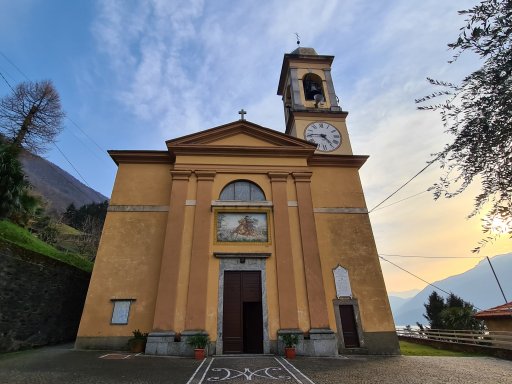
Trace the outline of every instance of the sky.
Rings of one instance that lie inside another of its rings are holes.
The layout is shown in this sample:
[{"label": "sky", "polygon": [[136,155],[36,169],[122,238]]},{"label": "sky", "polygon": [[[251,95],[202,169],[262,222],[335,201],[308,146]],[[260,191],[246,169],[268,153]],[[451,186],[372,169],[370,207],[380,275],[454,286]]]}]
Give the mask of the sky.
[{"label": "sky", "polygon": [[[285,128],[281,99],[276,93],[283,56],[296,48],[295,32],[300,35],[301,47],[314,47],[319,54],[335,56],[332,70],[333,82],[343,110],[348,111],[347,124],[354,154],[370,155],[360,172],[368,208],[375,206],[425,166],[427,161],[450,140],[437,113],[417,110],[414,100],[433,91],[426,77],[457,82],[482,64],[473,55],[465,54],[453,64],[447,64],[453,54],[445,45],[455,40],[465,20],[456,11],[471,7],[477,1],[409,0],[372,1],[324,0],[320,2],[305,0],[283,1],[188,0],[184,1],[160,0],[130,1],[0,0],[0,71],[11,85],[27,80],[52,79],[59,93],[67,117],[56,147],[51,146],[44,156],[104,195],[110,196],[117,168],[105,151],[111,149],[138,149],[165,150],[165,140],[239,120],[238,110],[245,108],[248,121],[282,132]],[[429,282],[463,272],[477,264],[480,257],[512,252],[511,239],[503,238],[486,247],[477,256],[470,252],[481,237],[479,216],[468,220],[479,185],[475,184],[458,197],[435,201],[427,189],[442,175],[438,165],[433,165],[370,215],[378,250],[383,255],[451,256],[456,259],[426,259],[383,256]],[[396,292],[423,288],[426,284],[385,261],[381,262],[388,291]],[[0,97],[10,93],[8,85],[0,78]]]}]

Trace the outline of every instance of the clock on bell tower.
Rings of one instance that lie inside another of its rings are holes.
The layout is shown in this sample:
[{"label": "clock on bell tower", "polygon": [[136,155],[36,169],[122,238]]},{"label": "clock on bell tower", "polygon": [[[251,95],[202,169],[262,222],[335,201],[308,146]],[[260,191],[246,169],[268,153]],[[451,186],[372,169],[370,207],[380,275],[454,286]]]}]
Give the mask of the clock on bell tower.
[{"label": "clock on bell tower", "polygon": [[317,144],[317,154],[334,154],[351,155],[352,153],[346,125],[346,117],[349,113],[342,110],[338,103],[331,75],[331,66],[335,56],[318,55],[314,49],[299,47],[291,53],[284,56],[277,94],[282,96],[286,126],[286,134],[301,138]]}]

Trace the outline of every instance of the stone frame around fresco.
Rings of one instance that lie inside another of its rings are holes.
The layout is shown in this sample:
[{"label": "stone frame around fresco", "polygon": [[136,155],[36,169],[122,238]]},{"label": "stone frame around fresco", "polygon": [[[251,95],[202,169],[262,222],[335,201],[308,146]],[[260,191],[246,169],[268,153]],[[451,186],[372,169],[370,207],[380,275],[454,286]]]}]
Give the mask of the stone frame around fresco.
[{"label": "stone frame around fresco", "polygon": [[[268,245],[272,244],[271,227],[271,220],[270,209],[237,209],[230,208],[228,209],[214,209],[214,243],[216,245],[251,245],[255,246],[264,245]],[[255,214],[266,214],[266,227],[267,237],[266,241],[218,241],[218,214],[248,215]]]}]

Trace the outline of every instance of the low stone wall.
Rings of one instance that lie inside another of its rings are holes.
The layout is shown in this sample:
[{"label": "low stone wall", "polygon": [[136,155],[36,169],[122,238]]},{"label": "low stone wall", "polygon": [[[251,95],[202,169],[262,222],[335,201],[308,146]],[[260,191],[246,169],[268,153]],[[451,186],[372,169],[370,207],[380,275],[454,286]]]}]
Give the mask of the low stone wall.
[{"label": "low stone wall", "polygon": [[462,344],[452,342],[448,342],[424,339],[417,338],[413,337],[399,336],[399,340],[407,341],[413,343],[430,346],[439,349],[451,350],[451,351],[471,353],[481,354],[491,356],[512,360],[512,350],[474,345]]},{"label": "low stone wall", "polygon": [[0,352],[15,351],[21,349],[74,340],[76,336],[91,274],[64,263],[14,245],[0,241]]}]

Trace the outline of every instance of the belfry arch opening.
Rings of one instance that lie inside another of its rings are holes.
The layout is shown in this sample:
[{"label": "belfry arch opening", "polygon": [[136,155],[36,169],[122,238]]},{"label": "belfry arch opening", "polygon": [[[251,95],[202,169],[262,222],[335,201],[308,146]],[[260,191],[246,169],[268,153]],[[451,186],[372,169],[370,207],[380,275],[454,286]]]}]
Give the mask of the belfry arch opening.
[{"label": "belfry arch opening", "polygon": [[309,73],[304,76],[303,81],[303,87],[305,98],[305,100],[310,101],[316,101],[315,96],[320,94],[324,100],[325,96],[323,91],[322,80],[317,74]]}]

